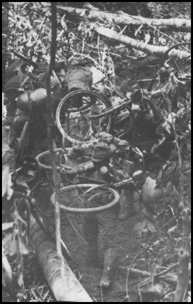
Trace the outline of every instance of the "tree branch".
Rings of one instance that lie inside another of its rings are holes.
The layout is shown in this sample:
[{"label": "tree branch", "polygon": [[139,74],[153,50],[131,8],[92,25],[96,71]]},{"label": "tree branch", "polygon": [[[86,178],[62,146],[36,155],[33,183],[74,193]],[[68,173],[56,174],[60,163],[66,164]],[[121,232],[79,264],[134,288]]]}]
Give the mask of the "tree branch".
[{"label": "tree branch", "polygon": [[[95,31],[99,34],[110,39],[115,40],[124,44],[130,46],[147,53],[154,55],[165,55],[169,48],[166,46],[159,46],[147,44],[142,41],[137,40],[129,37],[125,35],[122,35],[108,28],[95,26]],[[172,49],[168,57],[178,57],[179,59],[186,58],[191,55],[190,54],[189,52]]]},{"label": "tree branch", "polygon": [[75,14],[81,17],[86,17],[91,20],[108,21],[109,23],[114,22],[117,24],[134,25],[138,25],[144,24],[142,25],[156,26],[160,28],[164,28],[169,27],[173,29],[173,30],[182,31],[190,31],[191,29],[191,20],[187,19],[180,18],[158,19],[147,18],[139,16],[134,16],[127,14],[123,12],[114,13],[104,12],[97,9],[93,9],[89,10],[84,8],[83,9],[70,7],[60,6],[59,4],[58,8],[66,12],[71,14]]}]

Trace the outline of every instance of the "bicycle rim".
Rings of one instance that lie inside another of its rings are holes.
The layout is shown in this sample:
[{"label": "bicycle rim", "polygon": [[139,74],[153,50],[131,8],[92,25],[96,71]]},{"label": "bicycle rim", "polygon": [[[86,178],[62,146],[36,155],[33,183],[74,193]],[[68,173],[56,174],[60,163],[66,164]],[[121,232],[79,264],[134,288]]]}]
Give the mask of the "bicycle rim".
[{"label": "bicycle rim", "polygon": [[[98,213],[110,209],[116,205],[119,201],[119,193],[114,189],[103,185],[95,184],[78,184],[74,185],[70,185],[62,187],[57,196],[56,193],[52,193],[51,200],[54,205],[56,198],[60,205],[60,208],[66,212],[75,214]],[[102,198],[105,203],[104,205],[101,205]],[[109,201],[106,203],[108,197]],[[70,191],[71,195],[69,196]]]},{"label": "bicycle rim", "polygon": [[96,134],[102,131],[108,132],[110,130],[111,122],[111,117],[103,119],[92,119],[88,116],[89,112],[95,111],[96,109],[100,111],[105,108],[110,106],[111,104],[109,100],[97,93],[85,90],[77,90],[69,93],[61,100],[57,108],[56,113],[56,124],[58,129],[62,136],[74,144],[79,144],[83,142],[88,142],[92,140]]}]

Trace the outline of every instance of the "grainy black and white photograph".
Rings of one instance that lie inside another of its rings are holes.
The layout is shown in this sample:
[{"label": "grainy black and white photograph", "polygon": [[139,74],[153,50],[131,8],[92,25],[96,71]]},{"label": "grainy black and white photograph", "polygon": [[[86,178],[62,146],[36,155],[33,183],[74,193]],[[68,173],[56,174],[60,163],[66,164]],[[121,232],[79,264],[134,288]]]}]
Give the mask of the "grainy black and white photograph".
[{"label": "grainy black and white photograph", "polygon": [[2,2],[2,302],[191,302],[191,99],[191,2],[21,2]]}]

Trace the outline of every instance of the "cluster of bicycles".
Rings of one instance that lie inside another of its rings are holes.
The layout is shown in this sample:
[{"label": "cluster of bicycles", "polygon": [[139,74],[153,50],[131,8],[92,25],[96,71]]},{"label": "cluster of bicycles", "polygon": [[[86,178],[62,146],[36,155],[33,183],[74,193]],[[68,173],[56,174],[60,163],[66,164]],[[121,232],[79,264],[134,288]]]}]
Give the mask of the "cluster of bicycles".
[{"label": "cluster of bicycles", "polygon": [[[53,75],[60,89],[60,94],[51,96],[56,99],[55,124],[59,133],[59,147],[55,151],[55,156],[57,163],[57,170],[62,177],[63,184],[62,192],[68,187],[75,189],[88,188],[107,189],[112,193],[110,203],[105,206],[93,207],[90,202],[90,208],[64,206],[67,211],[82,212],[88,210],[95,212],[112,205],[111,201],[118,204],[119,197],[115,184],[123,181],[123,185],[127,184],[135,184],[134,180],[139,174],[143,175],[147,171],[155,170],[152,164],[156,164],[157,169],[168,160],[175,145],[174,126],[173,122],[166,113],[176,112],[178,95],[179,91],[185,96],[187,92],[184,88],[189,84],[191,77],[188,67],[189,67],[190,55],[185,61],[183,74],[174,59],[170,59],[169,55],[173,48],[185,47],[182,43],[169,49],[164,57],[163,61],[156,78],[138,81],[134,88],[128,88],[128,94],[123,98],[119,99],[115,96],[107,97],[99,93],[88,84],[85,79],[89,82],[89,72],[83,67],[76,67],[71,69],[67,86],[71,91],[67,93],[63,89],[56,70]],[[16,97],[17,107],[28,113],[28,118],[19,131],[21,135],[19,139],[20,157],[22,159],[25,139],[29,134],[30,125],[33,125],[34,116],[41,117],[36,113],[45,112],[47,99],[46,89],[38,88],[27,92],[18,92]],[[36,159],[39,167],[49,175],[51,171],[51,154],[48,150],[37,155]],[[128,163],[128,174],[123,174],[119,176],[118,172],[124,171],[120,164],[123,159]],[[98,179],[94,178],[97,171],[102,175]],[[85,191],[86,195],[91,194],[93,191]],[[60,66],[59,73],[64,68]],[[169,86],[171,82],[174,89]],[[117,163],[119,168],[115,170]],[[26,77],[31,78],[31,74]],[[27,81],[24,77],[23,82]],[[72,87],[73,82],[76,86]],[[74,184],[69,186],[70,182]],[[93,188],[91,186],[93,180]]]},{"label": "cluster of bicycles", "polygon": [[[49,200],[53,204],[57,202],[74,229],[75,225],[68,219],[68,214],[83,215],[89,251],[92,259],[97,250],[97,238],[93,234],[92,225],[97,227],[97,215],[114,208],[119,211],[119,219],[127,218],[130,200],[135,201],[134,194],[140,198],[140,192],[148,174],[153,172],[156,176],[160,169],[167,163],[176,147],[176,136],[175,123],[173,118],[179,109],[178,100],[187,100],[191,77],[189,70],[190,66],[190,55],[185,60],[183,74],[174,59],[170,59],[169,53],[173,50],[173,46],[164,57],[156,78],[140,80],[132,87],[128,87],[127,95],[119,97],[113,94],[109,97],[104,96],[90,85],[90,72],[84,67],[78,66],[72,67],[69,73],[67,86],[63,86],[62,81],[65,77],[65,69],[62,65],[52,75],[52,92],[51,97],[55,103],[55,122],[54,129],[55,141],[57,145],[53,151],[46,150],[38,145],[47,137],[45,116],[48,102],[46,87],[39,85],[37,79],[46,80],[45,72],[36,74],[23,71],[25,64],[15,68],[16,74],[5,92],[14,106],[26,115],[16,115],[13,122],[13,138],[18,140],[15,143],[18,155],[17,159],[19,166],[14,175],[15,195],[20,197],[22,202],[18,206],[22,214],[25,209],[28,215],[32,213],[43,230],[50,236],[50,232],[44,221],[44,217],[38,208],[35,199],[38,187],[47,184],[51,185],[54,169],[60,177],[59,183],[53,192]],[[104,273],[108,275],[114,260],[108,257],[112,248],[108,248],[104,255],[104,270],[100,285],[107,287]],[[33,148],[36,141],[40,150],[32,160],[25,159],[25,152]],[[21,57],[26,64],[33,65]],[[24,89],[27,82],[31,87]],[[16,84],[15,80],[19,80],[20,85]],[[122,199],[124,192],[126,199]],[[76,230],[77,235],[81,234]],[[39,68],[35,65],[35,70]]]}]

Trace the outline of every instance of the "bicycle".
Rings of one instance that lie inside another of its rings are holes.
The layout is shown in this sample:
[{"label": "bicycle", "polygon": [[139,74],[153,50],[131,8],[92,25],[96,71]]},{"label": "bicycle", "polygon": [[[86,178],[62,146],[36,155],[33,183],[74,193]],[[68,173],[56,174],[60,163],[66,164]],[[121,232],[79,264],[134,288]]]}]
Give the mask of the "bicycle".
[{"label": "bicycle", "polygon": [[[72,181],[74,178],[78,179],[81,174],[85,175],[92,174],[97,171],[103,174],[110,170],[110,167],[114,167],[115,164],[111,163],[121,158],[128,158],[138,164],[138,169],[143,169],[143,154],[140,150],[135,147],[130,146],[127,141],[118,139],[107,133],[101,133],[98,138],[95,139],[95,142],[84,143],[67,148],[56,148],[55,151],[56,169],[60,174],[64,183]],[[45,172],[48,177],[52,171],[51,158],[50,151],[44,151],[36,156],[36,160],[39,168]]]},{"label": "bicycle", "polygon": [[[121,103],[115,106],[108,102],[105,107],[101,107],[95,114],[91,110],[86,112],[86,107],[76,108],[77,113],[84,112],[83,116],[87,124],[87,130],[91,131],[85,134],[84,138],[87,142],[92,141],[94,134],[89,126],[96,120],[104,119],[109,120],[108,128],[106,130],[113,134],[122,138],[130,139],[134,145],[133,136],[132,137],[133,128],[136,122],[134,117],[140,113],[142,117],[144,113],[150,116],[154,116],[154,122],[151,126],[151,130],[156,128],[160,122],[159,108],[157,110],[152,99],[153,97],[159,95],[163,98],[160,90],[154,90],[151,94],[150,91],[157,82],[159,87],[159,78],[148,79],[149,83],[147,91],[142,88],[140,81],[138,83],[138,89],[130,94],[130,97],[123,99]],[[82,141],[76,134],[70,133],[71,131],[66,126],[66,129],[61,121],[62,109],[69,114],[74,111],[70,106],[71,102],[70,101],[71,97],[75,98],[77,93],[77,99],[82,92],[75,91],[64,97],[63,101],[60,103],[56,112],[56,123],[59,130],[63,137],[68,139],[72,143],[76,143]],[[170,53],[177,48],[188,44],[190,43],[180,43],[169,48],[162,58],[162,63],[160,66],[160,77],[164,78],[168,77],[172,71],[176,66],[174,63],[175,59],[169,57]],[[184,77],[179,75],[179,70],[174,74],[175,80],[179,85],[183,85],[185,81],[189,81],[191,77],[189,74]],[[190,59],[190,54],[186,59],[186,66]],[[68,124],[68,117],[66,117],[66,124]],[[123,131],[119,131],[122,126]],[[91,101],[90,106],[94,103]],[[98,133],[96,129],[94,133]]]},{"label": "bicycle", "polygon": [[[123,99],[122,103],[108,108],[98,114],[90,115],[90,119],[94,119],[103,117],[110,116],[112,123],[110,132],[114,135],[128,140],[128,141],[144,150],[148,150],[152,155],[156,150],[159,151],[165,144],[171,147],[174,139],[172,126],[167,120],[167,124],[162,114],[161,105],[162,103],[169,113],[172,111],[176,111],[178,96],[186,97],[186,93],[185,86],[190,83],[191,75],[190,73],[186,73],[180,74],[180,70],[176,69],[175,58],[170,59],[169,55],[172,50],[189,43],[183,43],[170,47],[163,57],[162,64],[159,71],[159,78],[149,80],[149,87],[145,91],[139,83],[136,92],[131,93],[129,98]],[[164,90],[168,91],[169,82],[169,78],[171,78],[171,83],[177,87],[176,92],[172,94],[169,98],[164,96]],[[190,60],[190,55],[184,59],[185,62],[184,67],[188,69],[190,68],[189,62]],[[155,99],[159,99],[159,104],[156,106]],[[166,131],[167,127],[170,131]]]},{"label": "bicycle", "polygon": [[[87,259],[88,263],[97,265],[99,261],[98,253],[99,248],[98,244],[100,231],[99,226],[99,214],[106,214],[108,213],[111,218],[111,214],[117,213],[117,207],[120,202],[119,189],[127,187],[139,187],[136,185],[141,178],[142,171],[134,173],[132,177],[115,183],[96,184],[93,180],[86,179],[87,184],[73,184],[60,188],[59,192],[52,193],[51,200],[54,205],[56,200],[59,204],[60,208],[64,213],[70,225],[75,232],[79,240],[83,241],[85,243],[87,250]],[[117,256],[117,250],[108,245],[104,250],[103,269],[101,276],[100,283],[100,287],[108,287],[111,280],[111,274],[115,264],[115,260]],[[83,237],[79,230],[80,226],[79,217],[83,217],[82,227],[83,231]],[[109,221],[114,229],[116,229],[116,222],[111,219],[107,218],[108,219],[103,221]],[[76,216],[76,226],[75,224],[70,216]],[[106,222],[104,229],[108,229],[108,223]],[[120,205],[120,209],[125,207]]]},{"label": "bicycle", "polygon": [[[134,180],[143,174],[143,170],[138,170],[134,172],[129,178],[125,178],[122,175],[118,178],[122,181],[115,182],[120,174],[116,173],[113,163],[110,163],[110,158],[100,159],[92,158],[90,154],[89,155],[85,155],[85,159],[79,162],[74,164],[72,161],[68,162],[68,157],[75,152],[77,152],[76,148],[66,148],[65,150],[61,148],[55,149],[56,161],[56,168],[57,170],[63,178],[62,188],[60,188],[59,193],[61,193],[69,190],[73,192],[78,189],[83,188],[90,188],[99,191],[106,189],[111,193],[112,193],[114,197],[110,203],[104,206],[100,207],[75,207],[68,207],[62,206],[61,208],[72,213],[90,213],[100,212],[112,207],[113,206],[118,203],[118,193],[114,190],[133,184]],[[36,159],[38,166],[49,174],[52,172],[51,159],[48,158],[51,156],[50,151],[45,151],[37,155]],[[105,171],[106,178],[102,181],[96,180],[90,177],[86,177],[88,172],[92,172],[98,170]],[[143,156],[144,155],[137,150],[131,151],[137,155],[142,162]],[[115,149],[111,156],[115,156],[121,154],[120,150],[115,153]],[[77,194],[77,200],[79,200],[80,196],[83,195],[83,191],[79,194]],[[90,194],[94,190],[89,190],[84,193]],[[53,194],[51,200],[53,201],[56,194]],[[66,178],[68,178],[68,181],[66,187],[65,184]],[[82,201],[88,202],[85,196]],[[75,182],[69,186],[70,180]],[[114,182],[110,182],[108,183],[104,181],[110,180]],[[69,204],[73,203],[73,201],[69,199]],[[84,184],[80,183],[84,180]],[[130,146],[129,149],[133,149]],[[67,197],[64,195],[64,199]],[[124,148],[125,151],[125,145]]]}]

